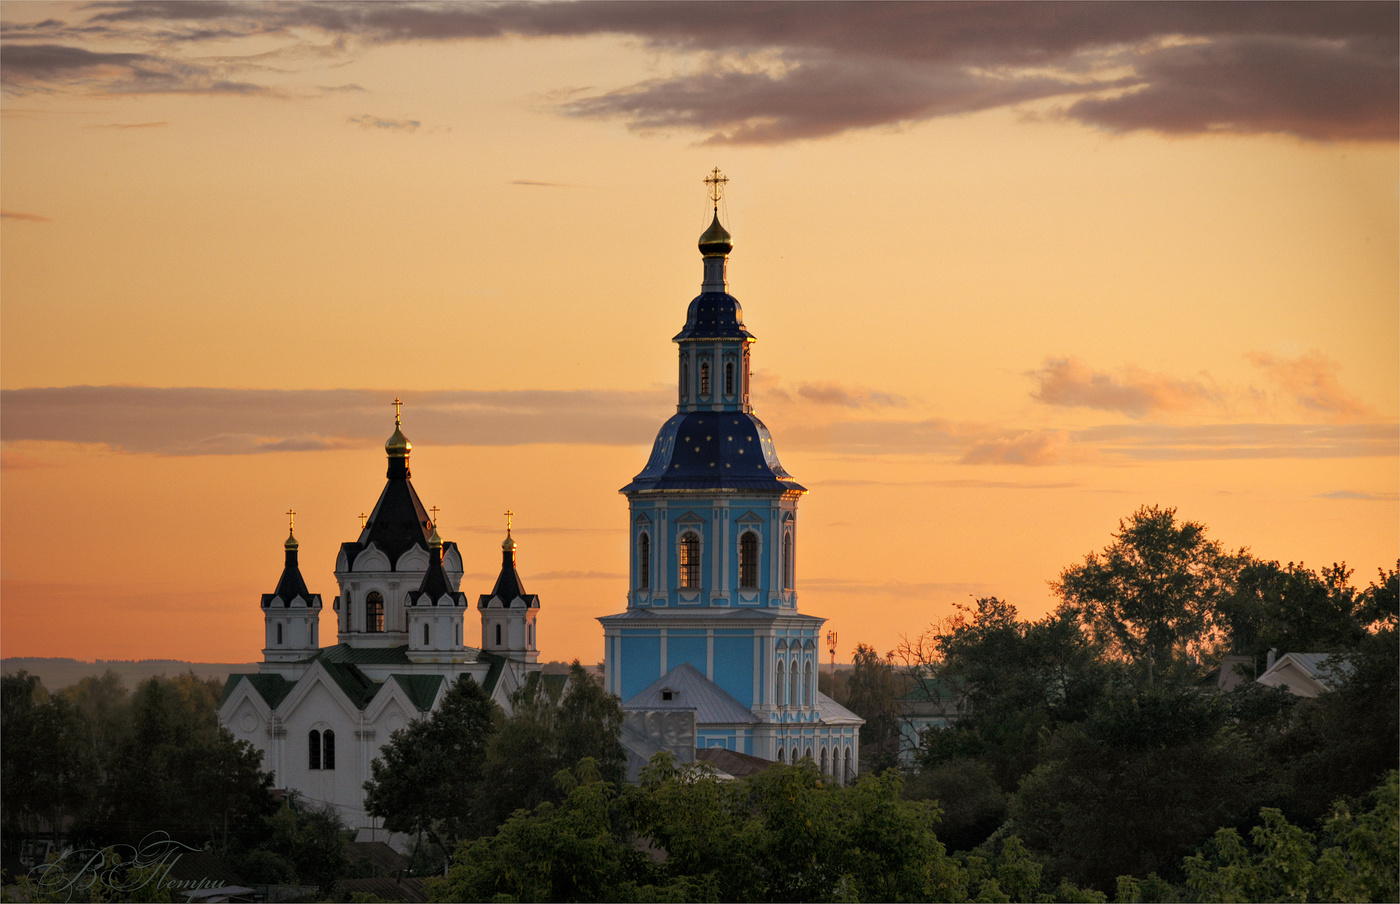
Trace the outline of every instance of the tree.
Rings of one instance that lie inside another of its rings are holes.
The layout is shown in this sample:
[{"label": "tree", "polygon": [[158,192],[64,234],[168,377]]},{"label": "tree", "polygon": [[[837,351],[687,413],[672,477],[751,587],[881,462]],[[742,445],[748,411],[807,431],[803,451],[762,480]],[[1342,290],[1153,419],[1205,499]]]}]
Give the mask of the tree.
[{"label": "tree", "polygon": [[130,693],[123,684],[121,676],[108,668],[101,676],[85,676],[76,684],[63,689],[58,695],[71,702],[80,716],[103,778],[108,765],[115,756],[120,743],[131,724],[131,706]]},{"label": "tree", "polygon": [[847,684],[848,697],[845,706],[866,721],[860,728],[860,741],[863,749],[868,750],[873,770],[880,771],[897,766],[899,753],[900,713],[897,701],[897,677],[888,657],[882,657],[872,648],[864,644],[858,644],[855,651],[851,676]]},{"label": "tree", "polygon": [[484,760],[482,791],[491,826],[501,825],[518,809],[532,810],[545,800],[561,805],[564,795],[554,778],[560,771],[572,769],[585,758],[592,759],[602,780],[619,786],[625,777],[626,755],[620,741],[623,716],[618,697],[607,693],[579,662],[574,661],[562,699],[535,675],[511,697],[512,712],[489,742]]},{"label": "tree", "polygon": [[211,842],[223,852],[239,846],[262,831],[262,819],[277,808],[269,793],[273,776],[261,771],[261,753],[246,742],[237,741],[217,723],[216,708],[222,684],[187,673],[171,679],[158,675],[139,684],[131,702],[132,725],[120,743],[99,793],[98,807],[82,831],[90,841],[135,843],[152,831],[163,831],[182,843],[200,846]]},{"label": "tree", "polygon": [[1252,655],[1258,660],[1272,648],[1285,652],[1341,652],[1354,646],[1367,634],[1362,612],[1365,597],[1350,585],[1350,570],[1338,563],[1316,574],[1299,563],[1282,566],[1276,561],[1262,561],[1243,556],[1233,590],[1222,601],[1220,619],[1231,652]]},{"label": "tree", "polygon": [[258,848],[248,854],[244,860],[256,868],[277,870],[282,862],[290,867],[298,882],[317,885],[320,894],[329,895],[336,880],[344,877],[350,868],[345,846],[347,827],[334,806],[313,804],[294,792],[278,810],[266,819],[267,832]]},{"label": "tree", "polygon": [[1155,686],[1160,674],[1182,664],[1187,651],[1207,644],[1223,604],[1233,590],[1237,559],[1225,553],[1217,542],[1206,539],[1206,527],[1194,521],[1176,522],[1176,509],[1145,506],[1119,523],[1119,530],[1101,555],[1090,552],[1082,564],[1066,568],[1053,588],[1096,638],[1139,669],[1147,687]]},{"label": "tree", "polygon": [[371,765],[372,778],[365,783],[367,813],[383,818],[386,829],[411,834],[425,833],[446,857],[459,840],[469,836],[482,819],[479,786],[487,745],[501,717],[499,708],[471,676],[462,676],[447,690],[438,709],[429,718],[416,721],[395,732]]}]

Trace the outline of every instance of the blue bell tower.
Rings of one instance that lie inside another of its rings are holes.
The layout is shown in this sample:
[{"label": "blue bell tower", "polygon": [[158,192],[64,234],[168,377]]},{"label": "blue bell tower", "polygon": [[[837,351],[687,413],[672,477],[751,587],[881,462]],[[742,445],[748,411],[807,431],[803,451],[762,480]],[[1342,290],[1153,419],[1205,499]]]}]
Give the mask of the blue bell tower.
[{"label": "blue bell tower", "polygon": [[[707,179],[715,217],[698,241],[704,273],[700,294],[690,302],[684,327],[672,340],[679,346],[676,413],[661,426],[644,469],[619,491],[628,498],[630,563],[626,613],[605,617],[605,685],[632,709],[665,708],[687,694],[710,707],[697,707],[697,746],[719,746],[771,759],[844,753],[854,747],[853,733],[860,720],[816,691],[821,619],[796,612],[797,502],[807,492],[781,465],[768,427],[754,414],[750,400],[751,348],[757,339],[745,328],[740,302],[728,292],[727,263],[734,241],[721,223],[717,207],[726,180],[717,169]],[[823,700],[827,717],[841,721],[841,730],[823,721]]]}]

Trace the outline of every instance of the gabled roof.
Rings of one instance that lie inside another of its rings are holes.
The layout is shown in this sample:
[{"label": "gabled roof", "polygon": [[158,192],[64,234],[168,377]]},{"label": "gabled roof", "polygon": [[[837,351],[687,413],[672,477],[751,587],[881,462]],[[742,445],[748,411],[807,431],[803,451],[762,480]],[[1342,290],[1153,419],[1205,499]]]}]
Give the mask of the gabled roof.
[{"label": "gabled roof", "polygon": [[439,675],[412,675],[394,674],[390,677],[399,684],[417,709],[422,712],[429,712],[443,682],[443,677]]},{"label": "gabled roof", "polygon": [[[1333,687],[1335,683],[1336,673],[1326,667],[1336,654],[1318,653],[1288,653],[1279,659],[1257,679],[1258,683],[1273,687],[1283,687],[1300,696],[1315,697]],[[1341,667],[1343,674],[1350,670],[1350,665],[1345,663]]]},{"label": "gabled roof", "polygon": [[485,678],[481,683],[484,692],[489,696],[493,694],[504,670],[506,659],[496,654],[483,650],[477,650],[476,655],[476,661],[480,662],[484,661],[491,664]]},{"label": "gabled roof", "polygon": [[245,680],[270,708],[275,709],[296,685],[278,674],[257,674],[239,673],[230,674],[218,705],[221,708],[229,699],[240,682]]},{"label": "gabled roof", "polygon": [[720,747],[696,749],[696,761],[710,764],[718,771],[734,778],[741,778],[757,774],[775,765],[774,761],[769,760]]},{"label": "gabled roof", "polygon": [[821,692],[817,692],[817,709],[820,721],[827,724],[864,724],[865,720]]},{"label": "gabled roof", "polygon": [[[757,723],[761,721],[754,713],[687,662],[675,667],[623,704],[623,710],[695,710],[697,724],[718,724]],[[663,691],[671,692],[671,699],[663,700]]]},{"label": "gabled roof", "polygon": [[381,684],[372,680],[353,664],[342,662],[329,662],[323,661],[322,665],[330,677],[335,681],[352,705],[359,709],[363,710],[378,692]]}]

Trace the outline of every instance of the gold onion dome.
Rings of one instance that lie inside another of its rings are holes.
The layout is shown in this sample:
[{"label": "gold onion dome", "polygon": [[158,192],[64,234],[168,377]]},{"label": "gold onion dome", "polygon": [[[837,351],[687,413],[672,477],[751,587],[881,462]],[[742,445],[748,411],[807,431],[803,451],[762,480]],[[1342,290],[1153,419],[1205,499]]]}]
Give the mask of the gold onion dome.
[{"label": "gold onion dome", "polygon": [[699,249],[703,255],[727,255],[732,251],[733,245],[731,234],[720,224],[717,209],[711,224],[699,239]]},{"label": "gold onion dome", "polygon": [[386,453],[391,457],[406,458],[412,447],[410,442],[402,432],[396,418],[395,431],[385,444]]},{"label": "gold onion dome", "polygon": [[430,549],[442,547],[443,542],[437,531],[436,523],[431,523],[431,531],[427,541]]},{"label": "gold onion dome", "polygon": [[508,535],[502,543],[502,549],[506,551],[513,551],[517,549],[518,545],[511,535],[511,534],[508,528]]},{"label": "gold onion dome", "polygon": [[284,545],[284,549],[291,551],[297,550],[299,547],[298,541],[294,538],[294,533],[289,528],[289,536]]}]

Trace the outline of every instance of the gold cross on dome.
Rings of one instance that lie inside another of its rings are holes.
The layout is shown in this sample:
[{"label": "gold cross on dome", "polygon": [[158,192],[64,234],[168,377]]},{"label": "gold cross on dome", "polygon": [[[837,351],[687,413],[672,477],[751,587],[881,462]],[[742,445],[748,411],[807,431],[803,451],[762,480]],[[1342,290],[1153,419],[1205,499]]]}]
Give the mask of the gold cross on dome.
[{"label": "gold cross on dome", "polygon": [[728,177],[723,176],[718,167],[714,167],[710,175],[703,180],[709,187],[708,195],[717,209],[718,202],[722,197],[725,184],[729,181]]},{"label": "gold cross on dome", "polygon": [[286,513],[289,517],[289,530],[294,529],[294,521],[295,509],[289,509]]},{"label": "gold cross on dome", "polygon": [[435,526],[437,519],[437,514],[440,510],[438,506],[434,506],[429,509],[433,516],[433,523]]},{"label": "gold cross on dome", "polygon": [[395,406],[395,417],[396,427],[401,426],[401,412],[400,410],[403,403],[400,399],[396,397],[392,404]]},{"label": "gold cross on dome", "polygon": [[512,520],[514,512],[510,510],[508,510],[504,513],[507,518],[507,526],[508,532],[511,530]]}]

